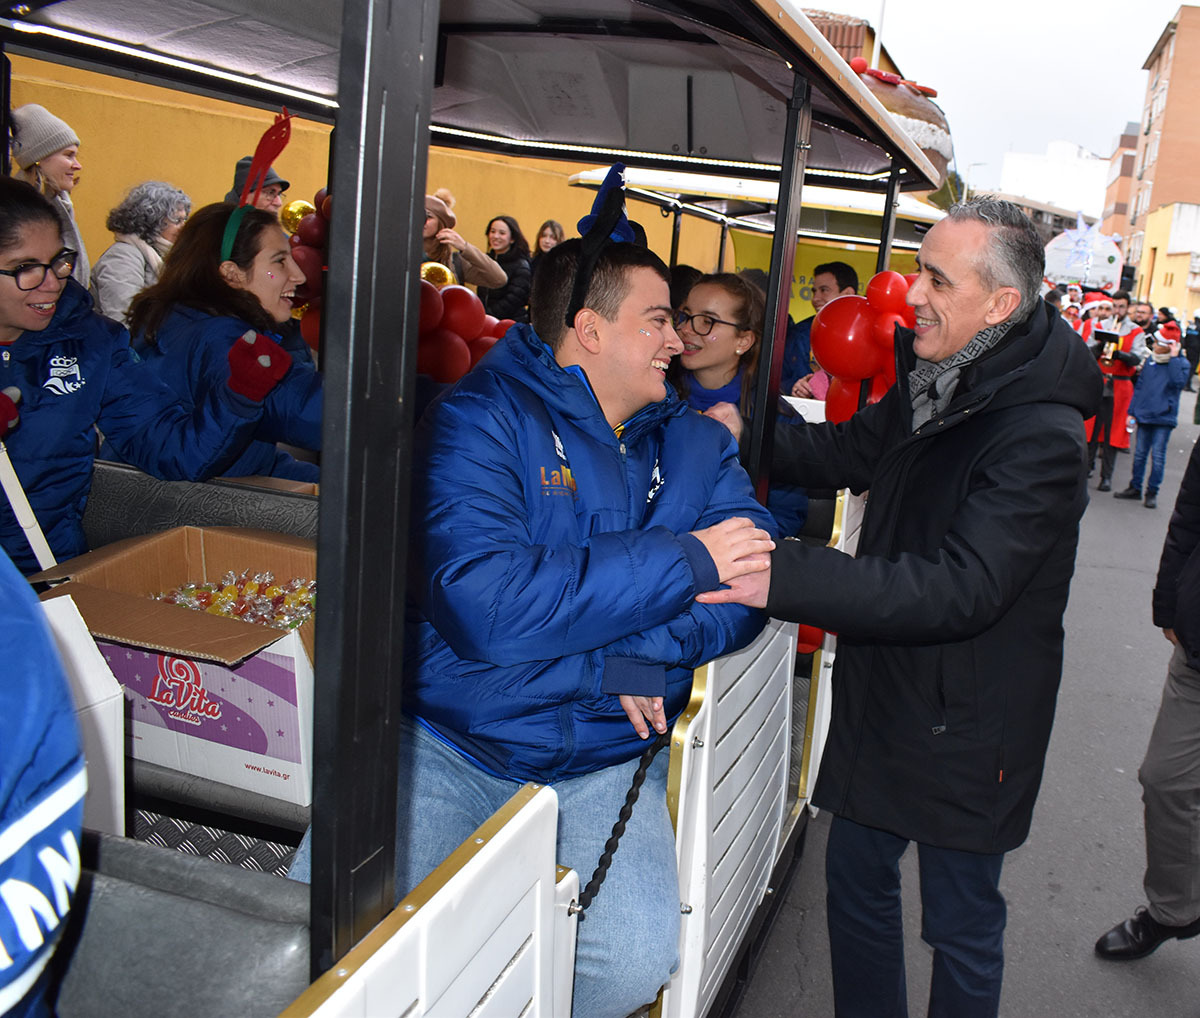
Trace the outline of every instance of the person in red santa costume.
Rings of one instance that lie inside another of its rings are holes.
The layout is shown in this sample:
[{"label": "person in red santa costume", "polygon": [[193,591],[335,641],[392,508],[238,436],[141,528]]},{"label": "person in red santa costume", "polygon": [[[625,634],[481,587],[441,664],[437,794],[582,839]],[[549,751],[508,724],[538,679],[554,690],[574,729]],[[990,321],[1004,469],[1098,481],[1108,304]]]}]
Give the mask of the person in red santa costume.
[{"label": "person in red santa costume", "polygon": [[1124,313],[1114,316],[1114,301],[1123,304],[1122,313],[1128,309],[1128,294],[1121,291],[1112,297],[1102,292],[1087,293],[1083,307],[1085,319],[1079,331],[1082,338],[1096,356],[1104,378],[1104,391],[1100,410],[1095,417],[1085,422],[1089,454],[1089,477],[1094,471],[1097,449],[1101,447],[1101,475],[1097,491],[1110,491],[1116,449],[1129,450],[1130,436],[1125,424],[1133,391],[1133,380],[1148,351],[1142,329]]}]

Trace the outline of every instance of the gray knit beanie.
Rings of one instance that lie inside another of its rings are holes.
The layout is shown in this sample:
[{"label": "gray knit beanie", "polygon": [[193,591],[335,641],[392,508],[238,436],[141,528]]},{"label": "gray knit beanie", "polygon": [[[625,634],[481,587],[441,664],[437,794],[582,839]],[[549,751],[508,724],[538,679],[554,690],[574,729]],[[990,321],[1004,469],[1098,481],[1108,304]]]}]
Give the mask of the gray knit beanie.
[{"label": "gray knit beanie", "polygon": [[38,104],[26,104],[12,110],[11,114],[14,127],[12,154],[19,168],[25,170],[50,155],[70,146],[79,146],[79,139],[75,132],[61,119]]}]

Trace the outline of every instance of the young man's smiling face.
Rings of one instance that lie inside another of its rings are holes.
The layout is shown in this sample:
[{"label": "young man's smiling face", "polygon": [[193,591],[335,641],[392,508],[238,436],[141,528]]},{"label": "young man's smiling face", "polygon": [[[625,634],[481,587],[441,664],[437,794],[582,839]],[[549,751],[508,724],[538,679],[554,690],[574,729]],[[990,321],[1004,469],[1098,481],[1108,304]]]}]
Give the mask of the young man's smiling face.
[{"label": "young man's smiling face", "polygon": [[599,345],[597,352],[586,365],[588,377],[609,423],[615,425],[630,418],[645,406],[662,400],[666,394],[666,372],[671,357],[681,353],[683,343],[673,328],[669,286],[653,269],[640,266],[628,269],[629,291],[611,322],[596,314],[594,324]]}]

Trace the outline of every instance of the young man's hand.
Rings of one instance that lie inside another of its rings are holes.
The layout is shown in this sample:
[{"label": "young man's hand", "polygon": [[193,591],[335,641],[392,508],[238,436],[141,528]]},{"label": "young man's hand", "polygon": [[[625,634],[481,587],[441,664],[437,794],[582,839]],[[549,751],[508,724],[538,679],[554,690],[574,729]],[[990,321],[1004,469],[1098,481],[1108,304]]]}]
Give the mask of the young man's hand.
[{"label": "young man's hand", "polygon": [[710,527],[691,532],[703,544],[715,563],[721,583],[727,583],[732,579],[744,574],[770,569],[769,552],[775,549],[775,543],[767,532],[757,528],[751,519],[740,517],[732,517]]},{"label": "young man's hand", "polygon": [[731,580],[725,588],[699,594],[695,599],[698,603],[712,604],[735,603],[761,609],[765,609],[770,588],[771,576],[769,557],[766,571],[748,573]]},{"label": "young man's hand", "polygon": [[644,740],[649,737],[648,722],[658,734],[664,733],[667,727],[662,697],[652,697],[629,695],[619,695],[619,701],[639,737]]},{"label": "young man's hand", "polygon": [[734,404],[727,402],[718,402],[702,414],[723,423],[733,435],[736,440],[740,442],[743,428],[743,423],[740,413]]}]

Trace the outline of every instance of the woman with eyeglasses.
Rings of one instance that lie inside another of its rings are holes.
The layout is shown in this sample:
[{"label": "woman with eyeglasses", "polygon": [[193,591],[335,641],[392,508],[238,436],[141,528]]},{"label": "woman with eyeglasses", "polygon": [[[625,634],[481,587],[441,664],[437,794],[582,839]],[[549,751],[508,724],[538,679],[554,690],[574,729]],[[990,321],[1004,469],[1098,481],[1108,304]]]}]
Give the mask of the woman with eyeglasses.
[{"label": "woman with eyeglasses", "polygon": [[[291,319],[297,288],[306,278],[292,256],[289,240],[273,213],[253,207],[217,203],[198,209],[182,228],[165,261],[158,282],[135,297],[128,314],[135,351],[187,408],[196,407],[207,390],[219,382],[229,352],[245,334],[266,336],[279,343]],[[238,456],[222,472],[223,476],[265,475],[316,483],[320,468],[277,447],[277,442],[312,451],[321,449],[322,378],[312,365],[297,357],[265,401],[259,425]]]},{"label": "woman with eyeglasses", "polygon": [[133,188],[119,205],[111,210],[105,226],[114,234],[114,242],[99,258],[92,270],[91,287],[99,312],[118,321],[125,322],[130,303],[136,294],[158,280],[164,258],[190,213],[191,201],[185,192],[165,182],[148,181]]},{"label": "woman with eyeglasses", "polygon": [[[230,352],[223,375],[186,410],[151,370],[133,357],[126,329],[94,311],[91,295],[71,275],[77,253],[64,244],[61,222],[53,205],[28,183],[0,176],[0,438],[54,556],[61,561],[86,551],[81,519],[89,491],[97,428],[123,459],[160,478],[202,480],[218,472],[246,442],[262,416],[264,398],[288,369],[290,358],[277,344],[253,336]],[[7,499],[0,497],[0,545],[26,574],[38,570],[34,553]]]},{"label": "woman with eyeglasses", "polygon": [[[732,403],[746,420],[751,417],[757,377],[760,344],[765,318],[765,296],[759,287],[733,272],[699,276],[675,317],[675,327],[684,347],[677,361],[672,363],[669,377],[682,399],[697,411],[705,412],[718,403]],[[787,486],[771,486],[767,504],[785,536],[798,533],[807,518],[808,500],[803,489]]]}]

